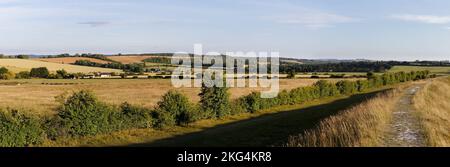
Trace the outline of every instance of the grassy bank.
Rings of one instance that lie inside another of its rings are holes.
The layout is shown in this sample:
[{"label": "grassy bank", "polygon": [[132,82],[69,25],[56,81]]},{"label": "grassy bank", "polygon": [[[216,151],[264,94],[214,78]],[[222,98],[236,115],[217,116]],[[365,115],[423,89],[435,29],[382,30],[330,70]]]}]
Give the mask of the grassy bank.
[{"label": "grassy bank", "polygon": [[429,146],[438,147],[449,147],[450,145],[450,82],[450,77],[442,78],[436,79],[426,85],[414,98],[414,105],[418,114],[419,114],[422,126]]}]

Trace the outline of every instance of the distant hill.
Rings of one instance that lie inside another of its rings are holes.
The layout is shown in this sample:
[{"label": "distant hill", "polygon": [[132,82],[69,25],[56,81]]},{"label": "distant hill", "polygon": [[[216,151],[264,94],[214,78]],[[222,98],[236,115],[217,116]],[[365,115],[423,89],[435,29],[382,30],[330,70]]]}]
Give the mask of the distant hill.
[{"label": "distant hill", "polygon": [[123,71],[121,70],[105,68],[91,67],[90,67],[74,65],[46,62],[37,60],[29,59],[0,59],[0,66],[5,67],[15,72],[25,71],[29,71],[32,68],[45,67],[50,71],[55,72],[55,71],[63,69],[70,73],[75,73],[82,72],[80,73],[101,72],[115,72],[120,73]]}]

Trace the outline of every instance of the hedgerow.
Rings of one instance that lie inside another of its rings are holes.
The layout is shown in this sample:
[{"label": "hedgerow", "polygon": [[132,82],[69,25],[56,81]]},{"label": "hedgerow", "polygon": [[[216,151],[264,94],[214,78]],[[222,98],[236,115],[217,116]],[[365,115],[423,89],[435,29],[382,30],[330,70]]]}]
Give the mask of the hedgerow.
[{"label": "hedgerow", "polygon": [[45,134],[41,124],[38,119],[33,117],[27,116],[23,114],[16,110],[7,109],[9,110],[0,110],[0,147],[21,147],[35,145],[40,144],[44,139]]},{"label": "hedgerow", "polygon": [[416,72],[411,72],[407,73],[403,72],[395,73],[385,73],[381,75],[376,75],[372,73],[368,73],[368,80],[348,81],[349,80],[340,81],[334,84],[324,80],[321,80],[311,86],[297,88],[290,91],[281,91],[276,99],[268,99],[260,98],[260,93],[254,92],[246,96],[240,98],[238,101],[242,102],[246,112],[252,113],[279,105],[298,104],[321,98],[331,97],[341,95],[349,95],[388,85],[415,80],[425,79],[430,76],[428,71],[420,71]]}]

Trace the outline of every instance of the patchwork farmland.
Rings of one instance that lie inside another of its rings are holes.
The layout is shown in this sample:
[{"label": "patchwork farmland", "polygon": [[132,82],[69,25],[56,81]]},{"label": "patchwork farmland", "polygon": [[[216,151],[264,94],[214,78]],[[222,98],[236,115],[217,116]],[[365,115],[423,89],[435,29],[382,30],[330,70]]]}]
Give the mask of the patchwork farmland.
[{"label": "patchwork farmland", "polygon": [[45,62],[37,60],[29,59],[0,59],[0,66],[3,67],[10,69],[15,72],[28,71],[33,68],[46,67],[49,71],[54,72],[63,69],[71,73],[82,73],[103,72],[114,72],[118,73],[122,72],[121,70],[105,68],[92,67],[80,66],[68,64],[55,63],[49,62]]}]

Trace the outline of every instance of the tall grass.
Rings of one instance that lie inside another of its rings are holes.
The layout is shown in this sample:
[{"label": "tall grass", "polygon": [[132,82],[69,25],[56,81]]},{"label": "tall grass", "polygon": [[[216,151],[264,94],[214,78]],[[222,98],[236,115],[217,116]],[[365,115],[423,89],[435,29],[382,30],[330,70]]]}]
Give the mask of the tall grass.
[{"label": "tall grass", "polygon": [[314,129],[308,130],[301,134],[295,136],[291,136],[285,146],[290,147],[356,147],[377,146],[382,145],[384,130],[391,120],[391,116],[396,102],[400,96],[399,89],[396,89],[381,93],[374,98],[370,99],[363,103],[353,107],[336,115],[323,120]]},{"label": "tall grass", "polygon": [[434,81],[427,84],[421,91],[417,93],[413,99],[414,105],[416,109],[417,114],[419,114],[420,120],[424,130],[425,136],[429,146],[438,147],[450,147],[450,81],[450,77],[432,80]]}]

